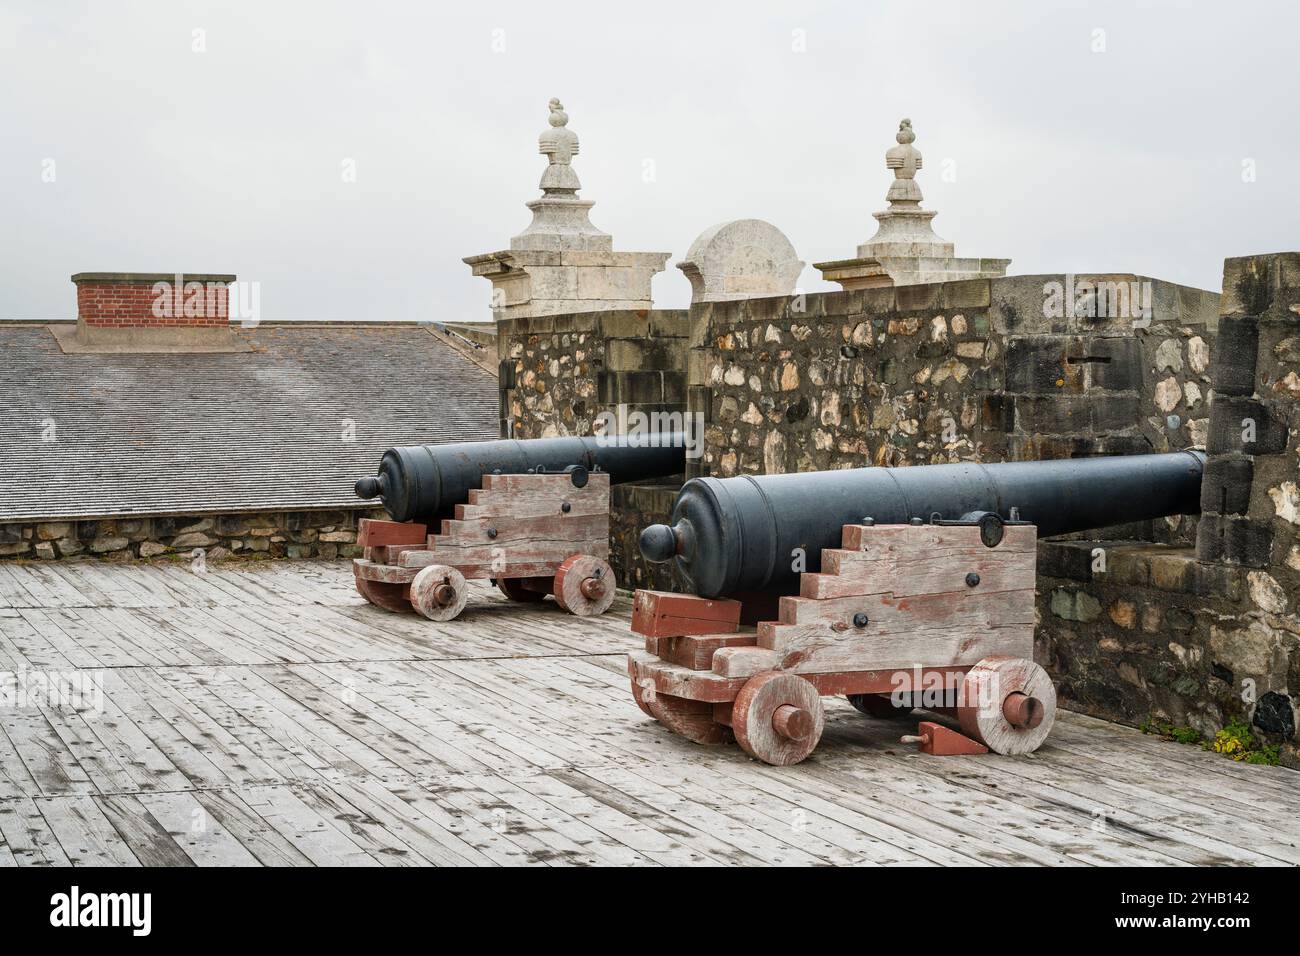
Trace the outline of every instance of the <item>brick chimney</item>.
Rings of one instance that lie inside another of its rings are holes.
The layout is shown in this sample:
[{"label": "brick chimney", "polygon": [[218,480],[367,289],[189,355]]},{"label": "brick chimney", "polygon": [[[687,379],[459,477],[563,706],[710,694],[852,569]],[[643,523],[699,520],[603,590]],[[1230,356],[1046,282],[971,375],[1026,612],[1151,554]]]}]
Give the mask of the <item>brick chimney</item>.
[{"label": "brick chimney", "polygon": [[77,273],[70,277],[77,288],[77,343],[83,347],[119,351],[182,350],[222,350],[234,345],[234,333],[229,321],[229,285],[237,279],[234,275],[181,273],[100,273]]}]

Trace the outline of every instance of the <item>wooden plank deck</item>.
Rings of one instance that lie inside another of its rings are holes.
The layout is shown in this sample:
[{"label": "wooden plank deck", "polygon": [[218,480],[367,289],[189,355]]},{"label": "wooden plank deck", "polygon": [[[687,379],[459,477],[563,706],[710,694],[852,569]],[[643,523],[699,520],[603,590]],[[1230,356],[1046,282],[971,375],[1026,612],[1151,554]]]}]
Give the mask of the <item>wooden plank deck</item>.
[{"label": "wooden plank deck", "polygon": [[842,701],[828,700],[827,731],[806,763],[781,769],[750,761],[738,748],[705,749],[671,735],[643,715],[630,699],[623,655],[642,644],[628,630],[631,605],[625,596],[603,618],[575,619],[552,605],[514,605],[479,583],[462,618],[442,625],[372,609],[355,594],[346,563],[279,562],[192,572],[187,566],[0,563],[0,671],[85,670],[103,677],[102,708],[79,711],[49,706],[0,707],[0,865],[303,865],[700,864],[1175,865],[1300,863],[1300,777],[1280,768],[1252,767],[1065,712],[1045,747],[1031,757],[928,758],[895,744],[899,725],[863,717]]}]

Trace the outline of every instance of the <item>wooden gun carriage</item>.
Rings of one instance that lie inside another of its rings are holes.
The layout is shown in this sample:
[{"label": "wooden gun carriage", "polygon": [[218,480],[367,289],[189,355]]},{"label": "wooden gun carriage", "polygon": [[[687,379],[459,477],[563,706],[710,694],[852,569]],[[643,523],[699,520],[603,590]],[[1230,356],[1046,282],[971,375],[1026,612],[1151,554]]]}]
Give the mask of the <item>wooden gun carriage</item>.
[{"label": "wooden gun carriage", "polygon": [[381,498],[392,520],[362,519],[357,537],[364,556],[354,560],[355,587],[369,602],[392,611],[416,611],[434,621],[447,621],[459,615],[467,603],[467,579],[490,579],[513,601],[536,602],[553,593],[559,606],[580,617],[605,612],[614,600],[617,582],[608,562],[610,483],[676,474],[685,466],[685,439],[677,435],[577,437],[493,441],[395,447],[384,453],[377,475],[356,481],[356,495],[366,499]]},{"label": "wooden gun carriage", "polygon": [[1036,534],[1032,525],[1007,525],[994,547],[983,542],[979,525],[852,525],[843,527],[842,547],[821,552],[822,572],[801,574],[799,595],[780,597],[778,620],[758,623],[755,630],[741,630],[742,602],[652,591],[636,592],[632,630],[645,636],[645,650],[629,655],[629,674],[638,707],[663,725],[697,743],[720,744],[735,740],[751,756],[776,766],[798,763],[815,749],[825,724],[821,696],[843,694],[861,712],[874,716],[907,716],[916,705],[956,716],[965,736],[931,725],[916,741],[929,753],[1025,753],[1037,748],[1052,728],[1056,696],[1048,675],[1032,661]]},{"label": "wooden gun carriage", "polygon": [[[643,530],[639,549],[651,561],[673,561],[694,595],[637,591],[632,628],[646,638],[645,651],[630,654],[628,665],[637,706],[667,727],[701,744],[735,740],[752,756],[774,765],[797,763],[814,750],[824,727],[823,695],[845,694],[857,709],[872,715],[907,714],[917,707],[949,713],[963,728],[960,734],[932,721],[905,739],[930,753],[1028,753],[1043,743],[1055,716],[1055,692],[1047,673],[1033,661],[1036,535],[1052,535],[1178,514],[1198,514],[1204,454],[1192,452],[989,464],[971,463],[692,479],[680,491],[669,523]],[[770,595],[781,595],[776,620],[760,621],[752,632],[739,628]]]},{"label": "wooden gun carriage", "polygon": [[575,473],[483,475],[481,488],[468,491],[468,503],[455,505],[455,518],[442,520],[438,533],[430,534],[425,523],[362,519],[357,537],[364,556],[353,561],[357,591],[371,603],[392,611],[415,611],[437,622],[458,617],[467,602],[467,580],[491,579],[510,600],[536,603],[552,593],[561,607],[580,617],[605,612],[615,598],[616,578],[608,563],[609,515],[609,474],[583,474],[581,488],[574,483]]}]

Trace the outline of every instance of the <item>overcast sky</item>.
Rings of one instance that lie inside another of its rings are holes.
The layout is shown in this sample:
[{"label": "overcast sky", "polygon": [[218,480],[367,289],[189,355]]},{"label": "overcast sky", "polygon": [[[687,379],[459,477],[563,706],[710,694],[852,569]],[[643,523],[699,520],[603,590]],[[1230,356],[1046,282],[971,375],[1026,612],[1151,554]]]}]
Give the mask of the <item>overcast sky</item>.
[{"label": "overcast sky", "polygon": [[[490,286],[460,261],[465,256],[502,249],[525,227],[545,159],[536,152],[551,96],[561,97],[582,144],[576,164],[595,222],[624,251],[671,251],[668,269],[653,282],[657,306],[688,303],[690,286],[674,265],[704,228],[730,218],[766,218],[786,232],[806,263],[846,257],[872,235],[890,177],[882,162],[901,116],[911,117],[926,164],[919,178],[938,233],[968,256],[1011,257],[1010,273],[1128,271],[1218,290],[1223,257],[1300,248],[1299,5],[1294,3],[1044,2],[635,3],[135,2],[3,2],[0,21],[0,318],[73,318],[76,297],[68,276],[78,271],[225,271],[261,284],[262,319],[487,319]],[[800,283],[807,292],[830,289],[809,266]],[[344,182],[344,160],[355,161],[355,182]]]}]

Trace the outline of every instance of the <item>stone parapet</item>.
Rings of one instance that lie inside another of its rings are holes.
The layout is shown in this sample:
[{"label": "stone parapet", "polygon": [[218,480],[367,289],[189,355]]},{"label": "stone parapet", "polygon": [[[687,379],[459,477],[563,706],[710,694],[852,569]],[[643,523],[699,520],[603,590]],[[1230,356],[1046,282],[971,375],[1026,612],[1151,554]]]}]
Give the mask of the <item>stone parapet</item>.
[{"label": "stone parapet", "polygon": [[1300,252],[1232,258],[1225,261],[1220,339],[1224,346],[1216,354],[1213,372],[1216,399],[1211,409],[1207,474],[1202,497],[1203,520],[1197,544],[1200,559],[1268,570],[1292,613],[1300,612],[1300,494]]},{"label": "stone parapet", "polygon": [[498,323],[502,373],[500,383],[504,411],[503,434],[522,438],[593,434],[602,413],[617,416],[637,411],[650,414],[683,416],[685,409],[685,345],[689,314],[684,310],[613,310],[609,311],[521,317]]},{"label": "stone parapet", "polygon": [[[693,305],[686,375],[689,408],[706,419],[705,453],[690,473],[737,474],[969,460],[996,460],[1172,450],[1206,444],[1211,326],[1217,317],[1217,296],[1140,276],[1054,276],[1000,278]],[[1175,528],[1147,527],[1142,535],[1188,543],[1194,521]]]},{"label": "stone parapet", "polygon": [[[594,434],[603,413],[613,416],[622,431],[636,413],[647,416],[646,424],[687,426],[685,377],[689,316],[686,310],[615,310],[599,312],[520,317],[499,323],[502,375],[503,435],[520,438]],[[644,562],[635,545],[641,528],[665,516],[681,483],[681,478],[612,486],[611,563],[624,587],[671,587],[671,570]]]}]

